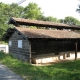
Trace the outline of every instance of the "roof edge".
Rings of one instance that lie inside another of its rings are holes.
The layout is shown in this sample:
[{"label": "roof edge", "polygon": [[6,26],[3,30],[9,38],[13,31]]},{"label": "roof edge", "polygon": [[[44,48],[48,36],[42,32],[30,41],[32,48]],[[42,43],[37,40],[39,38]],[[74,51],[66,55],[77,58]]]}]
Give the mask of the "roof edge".
[{"label": "roof edge", "polygon": [[16,26],[17,25],[27,25],[32,26],[45,27],[55,28],[60,29],[69,29],[80,30],[80,26],[71,25],[60,23],[58,23],[46,21],[32,20],[28,19],[20,18],[11,17],[9,21],[9,24],[12,24]]}]

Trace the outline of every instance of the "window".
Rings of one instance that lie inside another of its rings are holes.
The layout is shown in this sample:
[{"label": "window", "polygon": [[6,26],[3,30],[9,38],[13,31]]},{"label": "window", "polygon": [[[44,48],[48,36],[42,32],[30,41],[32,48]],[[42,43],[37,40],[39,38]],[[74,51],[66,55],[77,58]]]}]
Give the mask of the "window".
[{"label": "window", "polygon": [[12,41],[9,41],[9,46],[12,46]]},{"label": "window", "polygon": [[22,48],[22,40],[18,40],[18,48]]}]

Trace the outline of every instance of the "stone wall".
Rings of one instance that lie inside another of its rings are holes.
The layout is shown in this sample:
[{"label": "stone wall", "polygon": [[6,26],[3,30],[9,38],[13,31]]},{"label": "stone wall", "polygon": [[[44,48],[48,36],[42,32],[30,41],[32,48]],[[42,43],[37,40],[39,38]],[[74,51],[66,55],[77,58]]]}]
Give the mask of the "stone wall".
[{"label": "stone wall", "polygon": [[[14,56],[19,59],[23,61],[27,61],[30,62],[30,58],[31,54],[30,56],[31,50],[31,46],[30,48],[31,45],[28,39],[25,39],[22,35],[21,33],[20,35],[18,31],[15,31],[13,35],[11,36],[13,37],[10,37],[9,41],[11,41],[11,46],[9,43],[9,52]],[[18,40],[22,40],[22,48],[18,48]]]}]

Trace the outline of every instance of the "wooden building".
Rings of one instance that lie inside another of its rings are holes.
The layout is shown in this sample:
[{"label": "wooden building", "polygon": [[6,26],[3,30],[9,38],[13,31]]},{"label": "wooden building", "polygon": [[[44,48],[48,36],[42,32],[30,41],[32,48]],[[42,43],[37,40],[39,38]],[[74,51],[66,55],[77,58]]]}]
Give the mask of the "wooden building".
[{"label": "wooden building", "polygon": [[[74,60],[75,58],[76,60],[79,55],[79,59],[80,58],[79,54],[77,57],[77,52],[79,52],[80,50],[80,31],[79,33],[80,27],[76,26],[58,23],[49,22],[41,21],[37,21],[25,19],[17,18],[11,18],[9,22],[9,24],[12,24],[18,27],[10,28],[9,28],[4,36],[3,40],[8,40],[9,42],[9,52],[17,58],[21,60],[26,61],[32,63],[42,63],[55,62],[53,61],[64,59],[71,58],[71,53],[75,54]],[[55,30],[51,29],[53,30],[45,29],[36,29],[20,27],[20,25],[25,25],[43,27],[54,28],[61,29],[59,30]],[[68,29],[66,30],[61,30],[63,29]]]}]

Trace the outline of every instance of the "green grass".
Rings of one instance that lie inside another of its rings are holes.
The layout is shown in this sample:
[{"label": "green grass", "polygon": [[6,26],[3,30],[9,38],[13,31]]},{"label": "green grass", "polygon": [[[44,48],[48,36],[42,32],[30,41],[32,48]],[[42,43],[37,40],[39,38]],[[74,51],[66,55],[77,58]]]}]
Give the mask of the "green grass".
[{"label": "green grass", "polygon": [[10,55],[7,55],[2,52],[0,52],[0,62],[5,65],[18,74],[22,75],[21,76],[26,78],[26,80],[80,80],[80,60],[67,62],[63,63],[53,64],[55,65],[43,66],[33,66],[25,62],[20,61],[16,59]]}]

